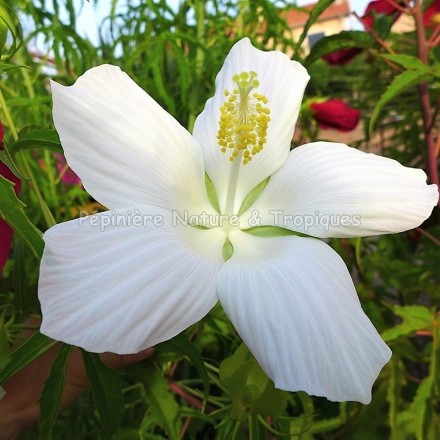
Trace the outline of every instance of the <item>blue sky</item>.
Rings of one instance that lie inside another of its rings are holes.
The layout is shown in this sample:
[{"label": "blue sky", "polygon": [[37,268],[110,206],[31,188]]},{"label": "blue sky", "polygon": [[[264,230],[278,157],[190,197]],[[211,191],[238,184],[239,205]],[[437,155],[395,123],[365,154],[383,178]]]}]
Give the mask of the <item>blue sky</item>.
[{"label": "blue sky", "polygon": [[[94,7],[92,3],[83,2],[85,3],[78,18],[78,29],[81,34],[87,36],[93,41],[97,41],[98,29],[98,24],[102,19],[103,17],[107,16],[109,12],[110,2],[107,3],[107,8],[103,6],[103,2],[98,2],[98,7]],[[352,10],[358,13],[358,15],[362,15],[369,1],[370,0],[350,0]],[[361,27],[354,17],[351,20],[351,27],[355,29],[361,29]],[[298,5],[302,5],[312,3],[314,0],[298,0]],[[168,2],[171,6],[179,4],[182,0],[169,0]],[[77,0],[79,4],[81,0]]]}]

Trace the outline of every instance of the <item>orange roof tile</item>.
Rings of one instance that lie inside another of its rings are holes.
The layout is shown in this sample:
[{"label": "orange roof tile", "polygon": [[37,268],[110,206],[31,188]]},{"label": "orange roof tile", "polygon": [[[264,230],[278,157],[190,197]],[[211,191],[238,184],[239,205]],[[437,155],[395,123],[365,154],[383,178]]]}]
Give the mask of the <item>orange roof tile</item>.
[{"label": "orange roof tile", "polygon": [[[324,11],[320,16],[317,21],[318,22],[329,20],[333,18],[342,17],[348,17],[350,14],[350,8],[349,4],[347,0],[337,0]],[[308,12],[304,12],[297,10],[290,10],[286,12],[286,20],[288,24],[291,28],[303,27],[307,21],[309,16]],[[305,5],[301,8],[310,11],[316,6],[316,3]]]}]

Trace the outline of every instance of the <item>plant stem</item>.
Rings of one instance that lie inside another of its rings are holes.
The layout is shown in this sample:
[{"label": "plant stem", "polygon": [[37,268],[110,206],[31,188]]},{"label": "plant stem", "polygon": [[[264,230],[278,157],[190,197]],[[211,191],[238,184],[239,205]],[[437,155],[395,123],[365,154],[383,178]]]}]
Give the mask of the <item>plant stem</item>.
[{"label": "plant stem", "polygon": [[[432,127],[433,126],[432,122],[433,112],[431,108],[428,85],[425,81],[419,84],[419,94],[422,112],[423,123],[427,158],[427,170],[431,182],[439,185],[439,182],[437,166],[437,158],[435,152],[435,145]],[[423,14],[422,5],[420,0],[415,0],[413,11],[416,28],[418,52],[420,60],[425,64],[428,64],[429,48],[425,33],[423,22]]]},{"label": "plant stem", "polygon": [[416,230],[426,237],[435,244],[440,247],[440,240],[439,240],[434,236],[427,231],[420,227],[417,227]]}]

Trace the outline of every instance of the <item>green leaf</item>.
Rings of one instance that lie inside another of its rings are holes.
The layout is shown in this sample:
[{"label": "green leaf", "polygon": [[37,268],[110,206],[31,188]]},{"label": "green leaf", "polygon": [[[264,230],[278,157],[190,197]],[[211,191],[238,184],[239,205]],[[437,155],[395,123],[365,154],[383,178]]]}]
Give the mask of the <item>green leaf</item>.
[{"label": "green leaf", "polygon": [[244,418],[248,409],[245,403],[241,398],[246,383],[247,373],[247,362],[251,355],[248,349],[243,342],[236,350],[233,355],[221,362],[219,370],[220,383],[227,389],[232,399],[232,404],[230,418],[234,420],[240,420]]},{"label": "green leaf", "polygon": [[154,80],[154,84],[158,94],[163,101],[165,105],[166,110],[171,114],[176,114],[176,108],[175,101],[171,95],[168,84],[163,80],[165,79],[163,74],[164,66],[164,57],[163,50],[165,49],[158,44],[155,46],[153,46],[150,61],[148,64],[148,66],[151,71]]},{"label": "green leaf", "polygon": [[216,427],[216,431],[215,440],[236,440],[240,438],[237,433],[238,433],[240,426],[240,421],[232,419],[228,417],[221,421],[221,423]]},{"label": "green leaf", "polygon": [[435,62],[437,63],[432,66],[432,72],[435,77],[437,80],[438,83],[438,78],[440,78],[440,64],[439,62]]},{"label": "green leaf", "polygon": [[282,415],[286,408],[289,395],[287,392],[275,388],[273,381],[269,379],[255,359],[252,358],[249,362],[250,367],[248,370],[248,375],[245,388],[243,394],[244,399],[251,397],[248,401],[251,409],[251,414],[261,415],[265,417],[278,417]]},{"label": "green leaf", "polygon": [[[7,29],[6,23],[4,19],[0,19],[0,53],[2,52],[7,40],[7,33],[8,27]],[[0,65],[1,67],[1,63]]]},{"label": "green leaf", "polygon": [[321,39],[314,44],[304,64],[309,65],[323,56],[339,50],[355,48],[366,49],[374,47],[376,43],[375,41],[368,33],[360,31],[343,31],[338,34],[332,35]]},{"label": "green leaf", "polygon": [[10,350],[8,342],[8,335],[4,320],[4,316],[0,316],[0,369],[2,369],[7,363],[9,359],[10,354]]},{"label": "green leaf", "polygon": [[389,16],[385,14],[379,13],[375,13],[375,11],[371,11],[373,12],[373,31],[378,38],[384,41],[388,38],[392,27],[394,23],[394,16]]},{"label": "green leaf", "polygon": [[370,135],[372,133],[378,116],[384,105],[411,87],[429,79],[432,76],[424,71],[420,71],[408,70],[395,77],[393,81],[389,86],[376,105],[373,111],[369,126]]},{"label": "green leaf", "polygon": [[237,216],[240,216],[251,207],[261,194],[264,189],[269,181],[270,177],[270,176],[261,182],[249,192],[243,201],[241,206],[238,212]]},{"label": "green leaf", "polygon": [[298,433],[300,435],[307,432],[313,427],[314,423],[313,417],[314,415],[314,407],[313,398],[303,391],[299,391],[295,394],[299,399],[303,408],[303,417],[298,419],[298,422],[301,421],[300,429]]},{"label": "green leaf", "polygon": [[145,392],[150,402],[151,417],[154,418],[155,423],[161,427],[167,434],[167,438],[171,440],[178,440],[180,429],[179,407],[173,395],[169,390],[168,383],[160,372],[151,365],[146,365],[144,369],[143,381],[145,386]]},{"label": "green leaf", "polygon": [[172,352],[187,356],[196,369],[203,382],[204,395],[203,404],[203,408],[206,404],[206,401],[209,394],[209,386],[210,388],[209,377],[201,353],[197,348],[188,338],[183,332],[170,340],[164,342],[155,347],[160,352]]},{"label": "green leaf", "polygon": [[226,239],[225,243],[224,244],[222,252],[223,252],[223,258],[225,262],[230,259],[234,251],[234,248],[232,244],[229,239]]},{"label": "green leaf", "polygon": [[287,406],[288,393],[275,388],[273,382],[269,379],[255,359],[251,354],[245,344],[242,343],[236,350],[233,355],[223,361],[220,366],[219,373],[221,383],[229,392],[233,401],[231,412],[231,418],[238,420],[242,419],[248,411],[253,414],[273,417],[277,417],[281,415]]},{"label": "green leaf", "polygon": [[381,54],[380,56],[393,62],[394,63],[399,65],[409,70],[416,70],[427,73],[431,73],[431,68],[425,64],[418,58],[413,56],[402,54]]},{"label": "green leaf", "polygon": [[44,128],[33,126],[28,126],[20,131],[18,139],[12,144],[10,148],[12,152],[15,152],[28,149],[48,149],[60,152],[62,152],[62,149],[58,133],[54,130],[49,128]]},{"label": "green leaf", "polygon": [[15,69],[23,68],[30,69],[28,66],[11,64],[7,63],[1,63],[0,61],[0,72],[4,72]]},{"label": "green leaf", "polygon": [[391,328],[384,331],[381,336],[387,343],[395,340],[402,336],[406,336],[411,334],[416,331],[428,328],[432,325],[434,318],[433,313],[425,307],[419,306],[393,306],[392,309],[395,314],[403,318],[403,322]]},{"label": "green leaf", "polygon": [[5,46],[0,47],[0,60],[7,60],[12,57],[19,48],[22,42],[22,29],[19,21],[15,14],[13,9],[9,5],[2,1],[0,1],[0,24],[2,43],[6,42],[7,38],[7,32],[9,31],[12,38],[7,51],[3,50]]},{"label": "green leaf", "polygon": [[289,236],[294,235],[304,237],[308,237],[307,235],[284,228],[277,226],[263,225],[265,226],[258,226],[249,228],[242,231],[258,237],[272,237]]},{"label": "green leaf", "polygon": [[401,306],[395,305],[391,307],[395,314],[401,317],[405,320],[409,320],[419,323],[415,325],[421,326],[420,329],[425,325],[432,322],[434,318],[434,314],[431,310],[426,307],[422,306]]},{"label": "green leaf", "polygon": [[58,342],[51,339],[39,332],[37,332],[18,348],[9,356],[9,360],[5,367],[0,371],[0,385],[8,379],[45,353],[57,344]]},{"label": "green leaf", "polygon": [[389,367],[391,375],[387,391],[387,400],[389,405],[388,418],[391,431],[391,440],[398,440],[399,436],[398,422],[397,417],[402,388],[405,383],[405,379],[403,373],[403,365],[400,359],[393,356],[390,362]]},{"label": "green leaf", "polygon": [[52,433],[59,411],[61,400],[63,394],[67,367],[69,358],[72,348],[70,345],[63,344],[60,349],[54,362],[51,368],[49,376],[45,382],[45,385],[40,400],[40,422],[39,439],[44,440],[52,440]]},{"label": "green leaf", "polygon": [[413,423],[415,436],[417,440],[421,440],[438,438],[439,425],[438,423],[439,419],[436,404],[438,402],[439,390],[439,373],[440,349],[439,345],[440,337],[440,317],[436,316],[433,328],[433,339],[430,364],[429,367],[429,376],[424,378],[422,382],[418,387],[414,399],[409,407],[409,411],[414,419]]},{"label": "green leaf", "polygon": [[8,147],[4,144],[4,148],[0,153],[0,161],[6,164],[14,174],[22,180],[28,180],[27,176],[26,176],[20,172],[20,171],[16,165],[9,151]]},{"label": "green leaf", "polygon": [[410,406],[410,412],[414,418],[416,440],[426,440],[427,438],[426,433],[433,410],[432,405],[432,397],[433,385],[432,375],[424,379],[417,389],[416,395]]},{"label": "green leaf", "polygon": [[242,364],[248,360],[250,356],[250,352],[244,343],[242,343],[231,356],[223,360],[221,364],[220,363],[219,374],[221,383],[228,389],[232,396],[239,393],[245,382],[245,372],[241,368]]},{"label": "green leaf", "polygon": [[438,68],[440,65],[440,46],[436,45],[437,46],[432,47],[429,53],[430,61],[432,61]]},{"label": "green leaf", "polygon": [[211,204],[216,211],[216,212],[220,214],[220,209],[218,201],[218,199],[215,188],[209,176],[205,173],[205,185],[208,197],[209,200]]},{"label": "green leaf", "polygon": [[87,352],[83,350],[82,352],[85,368],[90,380],[94,399],[97,408],[100,416],[101,424],[108,438],[117,431],[120,426],[124,410],[124,404],[122,392],[122,384],[120,374],[118,371],[107,366],[103,363],[98,354]]},{"label": "green leaf", "polygon": [[41,257],[44,247],[44,243],[41,232],[31,222],[24,212],[25,204],[16,196],[13,183],[1,176],[0,177],[0,200],[2,201],[0,207],[0,215],[14,230],[37,258]]},{"label": "green leaf", "polygon": [[298,52],[302,44],[306,38],[308,34],[310,28],[316,21],[319,17],[335,0],[319,0],[317,4],[314,5],[313,9],[311,9],[308,20],[304,26],[303,31],[296,45],[295,52]]}]

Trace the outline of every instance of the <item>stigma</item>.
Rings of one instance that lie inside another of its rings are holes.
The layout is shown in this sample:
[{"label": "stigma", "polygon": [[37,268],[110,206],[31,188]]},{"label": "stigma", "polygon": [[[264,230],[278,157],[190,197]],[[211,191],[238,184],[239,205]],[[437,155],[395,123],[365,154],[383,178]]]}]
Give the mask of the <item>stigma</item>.
[{"label": "stigma", "polygon": [[253,156],[261,152],[267,140],[267,133],[270,120],[270,110],[268,106],[268,100],[266,96],[255,91],[259,85],[256,72],[250,71],[234,75],[232,78],[237,87],[232,91],[226,90],[224,92],[226,99],[220,108],[220,114],[219,127],[217,135],[218,144],[222,152],[230,154],[229,160],[232,162],[237,159],[242,161],[244,166],[251,161]]}]

